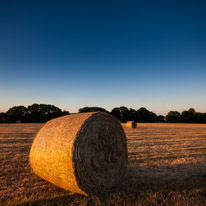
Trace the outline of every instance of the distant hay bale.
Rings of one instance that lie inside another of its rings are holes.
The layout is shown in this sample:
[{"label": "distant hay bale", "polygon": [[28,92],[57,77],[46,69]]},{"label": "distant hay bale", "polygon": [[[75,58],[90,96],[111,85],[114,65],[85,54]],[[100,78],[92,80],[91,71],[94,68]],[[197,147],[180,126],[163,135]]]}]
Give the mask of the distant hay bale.
[{"label": "distant hay bale", "polygon": [[51,120],[44,125],[35,138],[30,151],[30,164],[34,172],[40,177],[66,190],[86,195],[94,195],[99,196],[110,191],[118,185],[123,179],[125,174],[128,156],[126,139],[124,131],[119,121],[114,117],[108,114],[100,112],[95,113],[85,113],[69,115]]},{"label": "distant hay bale", "polygon": [[21,120],[17,120],[16,123],[22,123],[22,121]]},{"label": "distant hay bale", "polygon": [[136,128],[137,127],[137,123],[134,121],[129,121],[126,123],[126,127],[129,128]]}]

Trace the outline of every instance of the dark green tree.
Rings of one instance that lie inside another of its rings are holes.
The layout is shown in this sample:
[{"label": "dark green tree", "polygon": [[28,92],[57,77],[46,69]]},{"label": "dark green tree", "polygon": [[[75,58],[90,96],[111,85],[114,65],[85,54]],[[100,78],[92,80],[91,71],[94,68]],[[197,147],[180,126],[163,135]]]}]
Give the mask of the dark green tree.
[{"label": "dark green tree", "polygon": [[195,122],[198,123],[205,123],[204,118],[204,113],[197,112],[195,116]]},{"label": "dark green tree", "polygon": [[149,114],[149,122],[158,122],[158,117],[155,113],[151,112]]},{"label": "dark green tree", "polygon": [[57,107],[53,105],[45,104],[34,104],[27,107],[27,108],[23,106],[15,106],[9,109],[6,114],[1,114],[0,117],[0,122],[3,122],[14,123],[18,121],[23,122],[39,123],[43,123],[51,119],[62,116],[71,114],[67,111],[63,111]]},{"label": "dark green tree", "polygon": [[195,116],[196,112],[194,108],[193,108],[191,108],[187,111],[193,113]]},{"label": "dark green tree", "polygon": [[61,116],[69,115],[71,113],[68,111],[64,110],[61,114]]},{"label": "dark green tree", "polygon": [[104,112],[109,113],[106,109],[99,107],[84,107],[79,109],[79,113],[92,112]]},{"label": "dark green tree", "polygon": [[16,123],[18,120],[22,122],[26,122],[27,120],[27,108],[23,106],[15,106],[11,108],[7,111],[6,116],[7,114],[7,121],[11,123]]},{"label": "dark green tree", "polygon": [[181,114],[181,122],[184,123],[192,123],[193,121],[193,114],[187,111],[183,111]]},{"label": "dark green tree", "polygon": [[128,122],[126,121],[130,120],[130,112],[128,108],[124,106],[121,106],[120,109],[121,116],[122,122]]},{"label": "dark green tree", "polygon": [[114,108],[113,108],[110,114],[114,116],[121,121],[121,115],[120,108],[116,107]]},{"label": "dark green tree", "polygon": [[139,109],[139,111],[138,109],[136,113],[137,121],[138,122],[150,122],[150,118],[151,120],[150,115],[150,111],[149,111],[145,108],[143,107]]},{"label": "dark green tree", "polygon": [[1,114],[0,112],[0,123],[6,123],[7,121],[7,114],[2,112]]},{"label": "dark green tree", "polygon": [[206,113],[202,113],[203,117],[203,122],[206,123]]},{"label": "dark green tree", "polygon": [[57,107],[53,105],[41,104],[34,104],[29,106],[28,105],[27,112],[27,121],[30,122],[36,122],[43,123],[51,119],[62,116],[67,115],[70,113],[65,111],[63,113],[62,110]]},{"label": "dark green tree", "polygon": [[169,122],[175,123],[180,122],[180,113],[177,111],[172,111],[168,112],[168,114],[166,116],[166,120]]},{"label": "dark green tree", "polygon": [[129,112],[130,114],[129,121],[136,121],[136,110],[135,110],[131,108],[130,108]]},{"label": "dark green tree", "polygon": [[191,108],[187,111],[183,111],[181,114],[181,122],[186,123],[194,123],[196,118],[196,113],[194,109],[192,108]]},{"label": "dark green tree", "polygon": [[131,119],[130,111],[127,107],[123,106],[119,107],[118,109],[118,107],[114,108],[111,112],[111,114],[115,116],[117,118],[122,122],[126,122]]},{"label": "dark green tree", "polygon": [[165,117],[163,115],[159,115],[158,118],[158,122],[164,122],[165,121]]}]

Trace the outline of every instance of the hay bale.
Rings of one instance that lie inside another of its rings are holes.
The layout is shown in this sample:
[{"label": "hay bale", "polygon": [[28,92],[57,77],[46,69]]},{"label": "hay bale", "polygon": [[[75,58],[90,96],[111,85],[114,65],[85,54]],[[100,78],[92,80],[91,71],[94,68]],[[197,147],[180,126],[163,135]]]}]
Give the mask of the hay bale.
[{"label": "hay bale", "polygon": [[126,127],[129,128],[136,128],[137,127],[137,123],[134,121],[129,121],[126,123]]},{"label": "hay bale", "polygon": [[51,120],[44,125],[35,138],[30,151],[30,164],[34,172],[40,177],[66,190],[86,195],[95,195],[99,196],[110,191],[120,183],[123,179],[125,174],[128,156],[126,139],[124,131],[119,121],[114,117],[108,114],[100,112],[96,113],[85,113],[69,115]]}]

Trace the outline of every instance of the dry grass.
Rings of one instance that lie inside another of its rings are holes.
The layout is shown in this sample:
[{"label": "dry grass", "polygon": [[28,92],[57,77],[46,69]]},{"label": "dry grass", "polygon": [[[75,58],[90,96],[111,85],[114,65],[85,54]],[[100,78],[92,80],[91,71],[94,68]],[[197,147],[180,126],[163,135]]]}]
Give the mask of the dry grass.
[{"label": "dry grass", "polygon": [[31,144],[36,133],[44,125],[40,124],[0,124],[0,205],[4,206],[9,205],[48,205],[139,205],[206,205],[206,125],[196,124],[138,124],[137,129],[127,129],[123,124],[128,140],[129,157],[126,178],[120,187],[109,196],[99,199],[95,197],[87,197],[65,191],[39,178],[33,174],[28,164],[28,157]]}]

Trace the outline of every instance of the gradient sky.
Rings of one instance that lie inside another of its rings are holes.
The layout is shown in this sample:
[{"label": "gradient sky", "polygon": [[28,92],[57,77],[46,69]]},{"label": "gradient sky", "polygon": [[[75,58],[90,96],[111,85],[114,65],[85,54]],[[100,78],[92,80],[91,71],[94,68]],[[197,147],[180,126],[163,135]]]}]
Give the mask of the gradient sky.
[{"label": "gradient sky", "polygon": [[109,1],[105,0],[99,1],[80,0],[66,1],[39,0],[20,1],[0,0],[0,111],[7,111],[11,106],[22,105],[26,106],[35,103],[53,104],[71,112],[77,112],[80,107],[89,106],[100,106],[109,110],[117,106],[125,106],[136,109],[144,107],[156,113],[165,115],[171,110],[181,111],[192,107],[201,112],[206,112],[206,0],[188,0],[184,1],[178,0],[146,1]]}]

